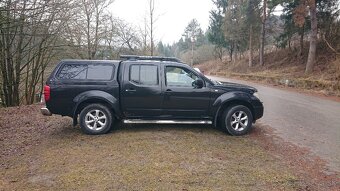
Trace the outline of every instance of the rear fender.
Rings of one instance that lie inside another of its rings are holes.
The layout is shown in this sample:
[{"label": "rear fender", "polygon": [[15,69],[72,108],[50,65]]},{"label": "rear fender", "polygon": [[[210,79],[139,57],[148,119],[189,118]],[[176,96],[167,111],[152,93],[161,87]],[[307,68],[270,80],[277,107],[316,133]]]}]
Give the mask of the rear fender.
[{"label": "rear fender", "polygon": [[77,125],[77,117],[80,112],[81,107],[86,103],[104,103],[114,112],[113,115],[120,116],[120,109],[118,100],[115,97],[108,93],[103,91],[95,90],[90,90],[92,91],[87,91],[80,94],[73,99],[74,104],[75,102],[75,106],[73,109],[73,125]]}]

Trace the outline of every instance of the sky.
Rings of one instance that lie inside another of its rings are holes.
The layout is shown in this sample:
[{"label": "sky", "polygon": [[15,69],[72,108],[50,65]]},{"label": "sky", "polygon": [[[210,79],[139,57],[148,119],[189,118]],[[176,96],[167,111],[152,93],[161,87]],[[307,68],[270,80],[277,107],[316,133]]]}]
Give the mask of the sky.
[{"label": "sky", "polygon": [[[209,13],[214,7],[212,0],[155,0],[155,14],[158,19],[155,24],[155,37],[156,41],[162,41],[163,43],[170,44],[179,40],[184,32],[185,28],[193,18],[197,19],[201,26],[204,31],[208,28],[209,24]],[[113,4],[109,8],[112,13],[117,17],[122,19],[131,24],[137,27],[144,27],[144,18],[148,11],[148,0],[115,0]]]}]

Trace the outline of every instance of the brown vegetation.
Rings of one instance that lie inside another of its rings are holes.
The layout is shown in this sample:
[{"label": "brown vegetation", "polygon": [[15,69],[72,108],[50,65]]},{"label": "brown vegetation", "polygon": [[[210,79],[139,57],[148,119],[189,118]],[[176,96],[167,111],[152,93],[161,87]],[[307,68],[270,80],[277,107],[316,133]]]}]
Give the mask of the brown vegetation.
[{"label": "brown vegetation", "polygon": [[[240,78],[246,80],[258,81],[265,82],[276,85],[282,85],[321,92],[327,95],[335,95],[340,96],[340,60],[333,51],[329,49],[325,43],[319,43],[314,71],[307,75],[304,72],[305,65],[309,49],[305,48],[301,57],[296,48],[277,50],[266,54],[265,57],[267,64],[262,66],[255,62],[253,67],[248,67],[248,61],[246,58],[233,62],[225,62],[223,63],[218,60],[207,62],[197,66],[208,75],[216,75]],[[255,60],[259,60],[256,57]]]}]

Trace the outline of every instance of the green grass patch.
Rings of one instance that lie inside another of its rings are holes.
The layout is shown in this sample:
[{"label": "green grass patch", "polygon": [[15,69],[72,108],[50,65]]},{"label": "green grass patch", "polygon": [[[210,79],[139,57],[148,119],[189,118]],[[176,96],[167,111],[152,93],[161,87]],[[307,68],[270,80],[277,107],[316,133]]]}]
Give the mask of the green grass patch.
[{"label": "green grass patch", "polygon": [[[25,188],[35,189],[88,190],[201,190],[251,190],[255,188],[259,190],[269,190],[276,189],[293,190],[299,187],[299,180],[285,167],[281,161],[271,155],[247,136],[241,137],[232,137],[209,126],[192,127],[188,126],[163,126],[147,125],[145,126],[128,126],[103,136],[89,136],[81,134],[78,129],[69,127],[57,134],[53,134],[48,141],[38,147],[21,162],[15,161],[23,168],[19,171],[22,175],[20,184],[10,183],[9,186],[16,185],[18,189]],[[7,170],[1,174],[6,177],[15,176],[17,170]],[[30,159],[34,161],[29,163]]]}]

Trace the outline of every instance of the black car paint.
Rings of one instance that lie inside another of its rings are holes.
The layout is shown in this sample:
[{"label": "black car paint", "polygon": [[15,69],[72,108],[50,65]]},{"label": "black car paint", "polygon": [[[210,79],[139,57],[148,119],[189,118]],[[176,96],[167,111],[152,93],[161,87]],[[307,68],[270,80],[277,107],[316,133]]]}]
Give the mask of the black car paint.
[{"label": "black car paint", "polygon": [[136,61],[125,61],[121,66],[122,75],[120,79],[121,84],[121,88],[122,88],[120,93],[121,97],[121,105],[124,112],[124,116],[130,118],[143,118],[141,117],[150,118],[159,117],[161,114],[161,108],[163,99],[162,98],[163,95],[161,89],[161,85],[160,80],[161,82],[160,64],[156,62],[143,62],[144,65],[148,65],[157,66],[158,70],[158,85],[147,86],[145,85],[139,85],[133,82],[129,81],[129,72],[130,66],[140,64],[140,62]]},{"label": "black car paint", "polygon": [[[103,80],[98,81],[94,80],[61,80],[57,78],[57,74],[62,66],[67,63],[67,64],[75,62],[78,64],[101,63],[106,63],[115,65],[115,71],[113,76],[117,76],[117,70],[120,62],[114,61],[86,61],[86,60],[79,62],[72,60],[65,60],[60,63],[52,73],[48,79],[46,84],[50,86],[51,90],[51,98],[46,104],[47,108],[54,114],[58,114],[63,116],[67,116],[74,117],[77,108],[82,102],[97,98],[105,100],[109,104],[111,103],[108,101],[118,98],[119,94],[119,85],[117,81],[114,77],[110,80],[103,81]],[[114,106],[114,103],[110,104]]]},{"label": "black car paint", "polygon": [[[211,88],[207,87],[208,83],[201,88],[193,88],[195,87],[190,88],[184,87],[168,86],[165,82],[165,78],[163,76],[162,87],[162,91],[164,95],[163,97],[162,114],[162,118],[179,119],[183,119],[187,118],[194,119],[199,119],[210,118],[208,114],[209,109],[211,100]],[[190,68],[181,64],[171,63],[166,64],[162,64],[162,73],[165,77],[165,69],[168,66],[174,66],[182,68],[189,69],[190,71]],[[194,73],[202,78],[201,74],[197,73],[195,69]]]},{"label": "black car paint", "polygon": [[[64,60],[57,66],[48,79],[46,84],[50,86],[51,90],[51,99],[46,102],[46,107],[54,114],[72,117],[75,125],[82,104],[88,102],[104,102],[111,108],[117,118],[126,119],[208,119],[213,120],[215,125],[224,105],[234,102],[243,103],[249,107],[253,114],[254,120],[261,118],[263,114],[263,106],[261,101],[252,94],[257,91],[254,87],[231,83],[226,83],[218,85],[208,79],[202,74],[193,69],[187,65],[175,62],[151,61],[116,61]],[[61,80],[56,77],[58,72],[63,65],[72,62],[87,64],[92,63],[108,63],[115,66],[115,70],[112,79],[107,81],[83,80]],[[167,87],[165,81],[165,66],[176,66],[189,70],[205,82],[203,88]],[[155,86],[141,86],[129,81],[129,67],[134,64],[144,64],[155,65],[158,67],[159,83]]]}]

